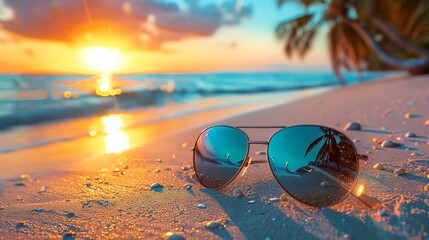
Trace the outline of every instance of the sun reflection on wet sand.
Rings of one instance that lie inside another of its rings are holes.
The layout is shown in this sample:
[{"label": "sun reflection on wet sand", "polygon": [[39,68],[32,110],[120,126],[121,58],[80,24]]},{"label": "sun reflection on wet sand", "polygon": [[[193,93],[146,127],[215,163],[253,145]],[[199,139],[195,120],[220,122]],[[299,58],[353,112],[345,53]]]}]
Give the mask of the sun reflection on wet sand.
[{"label": "sun reflection on wet sand", "polygon": [[123,130],[124,124],[122,117],[119,115],[108,115],[110,116],[105,116],[101,118],[104,128],[105,133],[108,134],[104,138],[106,148],[105,153],[120,153],[130,148],[129,138]]}]

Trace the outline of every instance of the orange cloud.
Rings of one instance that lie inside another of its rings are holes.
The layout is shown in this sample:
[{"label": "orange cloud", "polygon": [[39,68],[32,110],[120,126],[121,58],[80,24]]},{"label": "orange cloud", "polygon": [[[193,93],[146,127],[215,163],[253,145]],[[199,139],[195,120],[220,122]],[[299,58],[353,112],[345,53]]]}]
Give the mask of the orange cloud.
[{"label": "orange cloud", "polygon": [[76,1],[54,0],[38,0],[37,4],[26,0],[0,0],[0,22],[3,22],[3,28],[10,32],[29,38],[43,40],[51,40],[81,45],[108,45],[125,48],[136,48],[150,50],[161,50],[165,42],[172,42],[194,37],[205,37],[212,36],[221,26],[231,26],[239,24],[243,18],[251,16],[252,6],[242,6],[242,2],[233,0],[218,4],[213,3],[202,5],[196,0],[184,0],[186,7],[181,9],[176,3],[172,2],[152,0],[140,1],[111,0],[95,1],[88,0]]}]

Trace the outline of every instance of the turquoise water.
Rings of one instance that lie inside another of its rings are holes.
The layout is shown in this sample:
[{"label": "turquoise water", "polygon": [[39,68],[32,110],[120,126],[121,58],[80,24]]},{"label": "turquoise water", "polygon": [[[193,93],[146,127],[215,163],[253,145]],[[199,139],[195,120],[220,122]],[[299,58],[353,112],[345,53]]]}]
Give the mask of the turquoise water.
[{"label": "turquoise water", "polygon": [[[177,104],[193,102],[197,104],[198,100],[222,96],[235,96],[239,97],[243,95],[279,92],[284,92],[286,97],[287,93],[299,91],[306,89],[340,85],[338,81],[330,71],[322,72],[246,72],[199,74],[148,74],[120,75],[114,76],[114,83],[118,83],[123,91],[121,95],[114,97],[100,97],[94,95],[96,80],[90,76],[80,75],[0,75],[0,130],[20,125],[27,125],[102,114],[114,111],[150,107],[161,107],[167,104]],[[386,73],[363,73],[363,81],[373,81],[387,75]],[[349,85],[359,83],[359,76],[355,73],[345,73],[344,78]],[[64,91],[69,91],[73,96],[69,99],[64,99]]]}]

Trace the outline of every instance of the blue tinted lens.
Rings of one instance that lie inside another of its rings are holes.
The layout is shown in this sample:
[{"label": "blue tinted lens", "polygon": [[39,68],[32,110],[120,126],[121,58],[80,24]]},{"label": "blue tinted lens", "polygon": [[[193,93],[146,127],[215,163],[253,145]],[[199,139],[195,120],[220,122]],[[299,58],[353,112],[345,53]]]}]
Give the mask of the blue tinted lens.
[{"label": "blue tinted lens", "polygon": [[194,151],[194,166],[198,180],[207,188],[221,188],[228,184],[240,170],[242,165],[246,158],[248,150],[248,138],[246,134],[240,130],[232,127],[224,126],[216,126],[207,129],[202,132],[197,140]]},{"label": "blue tinted lens", "polygon": [[285,128],[274,134],[270,140],[268,148],[268,157],[271,168],[277,180],[286,191],[295,198],[305,203],[316,206],[327,206],[335,204],[341,201],[349,194],[349,190],[356,179],[358,166],[355,148],[352,142],[343,134],[331,128],[311,125],[305,126],[297,126]]}]

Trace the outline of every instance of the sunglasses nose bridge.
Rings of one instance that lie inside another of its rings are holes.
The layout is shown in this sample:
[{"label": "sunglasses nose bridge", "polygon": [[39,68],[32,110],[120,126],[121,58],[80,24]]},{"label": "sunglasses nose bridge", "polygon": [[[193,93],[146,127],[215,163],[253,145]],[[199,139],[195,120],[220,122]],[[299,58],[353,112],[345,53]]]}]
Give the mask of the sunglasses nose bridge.
[{"label": "sunglasses nose bridge", "polygon": [[249,146],[251,144],[268,145],[270,143],[267,141],[248,141]]}]

